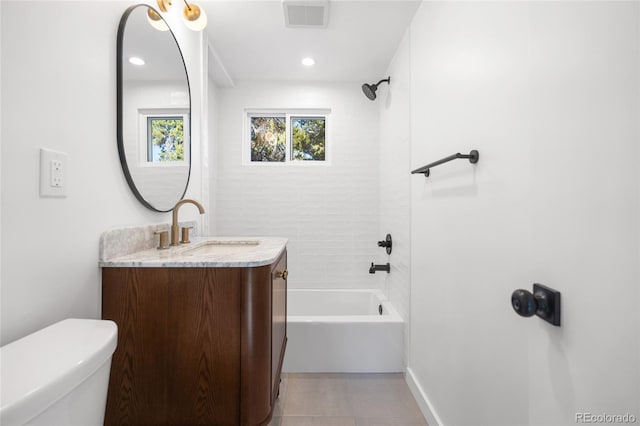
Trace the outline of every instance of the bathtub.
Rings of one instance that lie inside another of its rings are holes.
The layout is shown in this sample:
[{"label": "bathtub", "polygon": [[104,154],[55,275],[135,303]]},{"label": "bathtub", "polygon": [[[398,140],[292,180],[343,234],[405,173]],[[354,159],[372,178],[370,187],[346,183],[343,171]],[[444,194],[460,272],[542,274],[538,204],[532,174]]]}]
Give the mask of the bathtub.
[{"label": "bathtub", "polygon": [[333,290],[289,289],[287,295],[287,330],[288,340],[283,368],[284,372],[404,372],[403,359],[403,319],[379,290]]}]

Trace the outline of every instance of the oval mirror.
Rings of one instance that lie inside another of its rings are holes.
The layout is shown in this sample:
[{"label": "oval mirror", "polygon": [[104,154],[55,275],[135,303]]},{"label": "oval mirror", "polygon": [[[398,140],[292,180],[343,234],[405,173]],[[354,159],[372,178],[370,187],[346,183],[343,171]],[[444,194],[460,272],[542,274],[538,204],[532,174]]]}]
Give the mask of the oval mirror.
[{"label": "oval mirror", "polygon": [[174,35],[156,10],[146,5],[136,5],[127,9],[121,19],[118,31],[117,46],[117,116],[118,150],[123,171],[130,188],[141,203],[150,209],[161,212],[170,211],[185,194],[189,180],[191,163],[190,148],[190,97],[189,82],[183,57]]}]

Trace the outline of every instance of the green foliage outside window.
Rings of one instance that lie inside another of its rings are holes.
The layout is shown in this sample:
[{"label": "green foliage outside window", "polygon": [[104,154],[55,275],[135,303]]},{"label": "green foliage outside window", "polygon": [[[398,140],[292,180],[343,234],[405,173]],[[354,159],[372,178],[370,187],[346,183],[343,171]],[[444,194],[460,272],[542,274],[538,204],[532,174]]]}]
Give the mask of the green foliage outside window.
[{"label": "green foliage outside window", "polygon": [[262,162],[284,162],[286,155],[286,122],[285,117],[251,117],[251,161]]},{"label": "green foliage outside window", "polygon": [[292,159],[297,160],[306,160],[325,161],[325,118],[303,117],[291,117],[292,133]]},{"label": "green foliage outside window", "polygon": [[182,117],[148,117],[148,132],[149,144],[148,161],[155,162],[184,161],[184,132],[183,128],[184,124]]}]

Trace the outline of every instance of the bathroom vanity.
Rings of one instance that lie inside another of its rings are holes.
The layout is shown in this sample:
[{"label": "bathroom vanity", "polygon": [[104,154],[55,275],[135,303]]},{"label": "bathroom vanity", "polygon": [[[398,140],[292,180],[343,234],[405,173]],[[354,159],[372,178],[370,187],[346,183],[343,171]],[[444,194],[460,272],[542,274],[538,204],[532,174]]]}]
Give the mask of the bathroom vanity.
[{"label": "bathroom vanity", "polygon": [[287,256],[285,239],[222,239],[198,239],[190,244],[163,250],[150,249],[102,261],[102,317],[116,322],[118,326],[118,345],[113,357],[104,425],[258,425],[269,424],[279,390],[281,369],[287,340],[286,329]]}]

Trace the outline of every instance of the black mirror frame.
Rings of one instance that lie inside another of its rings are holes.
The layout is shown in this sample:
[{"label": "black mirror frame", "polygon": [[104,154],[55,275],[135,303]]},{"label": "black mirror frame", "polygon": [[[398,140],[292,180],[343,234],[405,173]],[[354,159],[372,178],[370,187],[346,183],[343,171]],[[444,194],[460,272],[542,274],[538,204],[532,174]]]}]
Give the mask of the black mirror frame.
[{"label": "black mirror frame", "polygon": [[[124,98],[123,89],[123,73],[124,35],[126,24],[130,14],[138,7],[144,7],[155,11],[160,17],[160,13],[152,7],[146,4],[137,4],[127,8],[120,19],[117,35],[117,100],[117,144],[120,163],[127,182],[131,190],[140,203],[149,209],[158,212],[164,213],[172,211],[173,207],[166,210],[161,210],[153,206],[145,199],[137,188],[129,170],[124,148],[124,141],[123,116],[124,112],[123,103]],[[191,169],[191,106],[191,93],[189,77],[181,48],[171,29],[168,29],[175,42],[179,52],[185,72],[185,76],[189,95],[189,148],[188,172],[184,190],[181,196],[176,202],[182,200],[186,193],[190,181]]]}]

